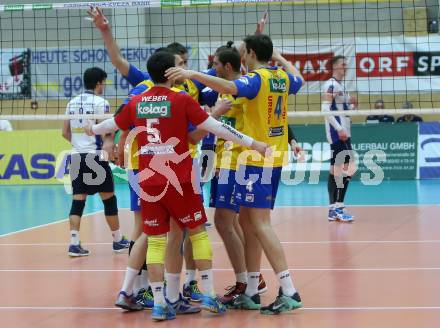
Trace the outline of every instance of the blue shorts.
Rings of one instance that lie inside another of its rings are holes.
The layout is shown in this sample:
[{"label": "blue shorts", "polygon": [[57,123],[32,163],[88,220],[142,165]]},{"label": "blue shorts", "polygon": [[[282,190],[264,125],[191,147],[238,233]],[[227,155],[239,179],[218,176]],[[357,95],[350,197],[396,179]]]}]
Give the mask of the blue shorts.
[{"label": "blue shorts", "polygon": [[137,212],[141,210],[140,203],[140,199],[139,195],[140,193],[140,189],[138,181],[138,171],[137,169],[135,170],[127,170],[128,179],[129,183],[130,197],[130,210],[134,212]]},{"label": "blue shorts", "polygon": [[215,208],[223,208],[232,210],[237,213],[239,213],[239,206],[235,200],[235,170],[220,169],[218,176],[216,175],[212,178],[211,183],[210,203],[209,206]]},{"label": "blue shorts", "polygon": [[239,169],[236,173],[235,195],[236,203],[240,206],[254,208],[268,208],[273,209],[274,207],[276,197],[281,176],[282,167],[264,167],[246,166],[240,165]]},{"label": "blue shorts", "polygon": [[200,165],[199,158],[193,158],[192,161],[192,172],[193,184],[196,193],[201,195],[203,202],[203,192],[201,178],[201,169]]}]

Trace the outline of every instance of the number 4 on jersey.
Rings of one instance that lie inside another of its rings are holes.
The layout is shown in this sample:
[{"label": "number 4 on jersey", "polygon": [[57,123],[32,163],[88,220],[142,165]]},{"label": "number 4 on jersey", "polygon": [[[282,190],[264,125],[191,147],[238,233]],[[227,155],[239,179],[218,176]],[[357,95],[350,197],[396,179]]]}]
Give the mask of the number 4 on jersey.
[{"label": "number 4 on jersey", "polygon": [[274,113],[276,114],[277,118],[277,120],[278,118],[279,120],[282,113],[282,97],[280,97],[282,96],[278,97],[277,103],[275,108],[275,112]]}]

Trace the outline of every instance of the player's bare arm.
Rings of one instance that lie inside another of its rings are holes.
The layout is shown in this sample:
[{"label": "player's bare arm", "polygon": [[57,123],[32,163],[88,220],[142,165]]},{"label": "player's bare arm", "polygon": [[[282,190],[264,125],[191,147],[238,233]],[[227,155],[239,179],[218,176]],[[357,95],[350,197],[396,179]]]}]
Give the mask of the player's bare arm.
[{"label": "player's bare arm", "polygon": [[103,13],[102,9],[97,7],[92,7],[87,11],[96,28],[100,31],[107,50],[112,63],[116,68],[123,76],[127,76],[129,72],[130,63],[123,57],[117,44],[113,36],[110,25],[108,20]]},{"label": "player's bare arm", "polygon": [[71,138],[72,134],[71,133],[70,120],[65,120],[63,124],[62,130],[62,134],[63,138],[70,142],[71,142]]},{"label": "player's bare arm", "polygon": [[196,80],[218,92],[223,94],[227,94],[236,95],[238,92],[237,88],[234,82],[195,71],[182,69],[183,68],[173,67],[166,71],[165,75],[169,80],[184,79],[189,79]]},{"label": "player's bare arm", "polygon": [[304,79],[300,72],[291,62],[284,58],[276,48],[273,49],[272,59],[273,61],[278,63],[280,65],[289,73],[295,76],[301,78],[304,84]]},{"label": "player's bare arm", "polygon": [[[337,130],[338,134],[340,140],[345,141],[348,139],[348,135],[344,128],[339,124],[334,116],[329,116],[328,120],[331,125]],[[333,101],[334,97],[334,95],[330,93],[327,92],[322,95],[322,111],[330,111],[330,107]]]}]

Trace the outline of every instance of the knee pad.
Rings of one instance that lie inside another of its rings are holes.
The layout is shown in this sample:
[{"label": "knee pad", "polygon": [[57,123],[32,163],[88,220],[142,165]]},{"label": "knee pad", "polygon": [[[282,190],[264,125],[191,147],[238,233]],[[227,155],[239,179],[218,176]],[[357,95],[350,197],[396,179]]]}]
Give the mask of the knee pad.
[{"label": "knee pad", "polygon": [[73,199],[71,208],[70,213],[70,215],[74,215],[77,216],[82,217],[84,208],[85,206],[86,200],[77,200]]},{"label": "knee pad", "polygon": [[104,200],[103,199],[104,209],[104,214],[107,216],[113,216],[118,214],[117,201],[117,199],[115,195],[114,195],[108,199]]},{"label": "knee pad", "polygon": [[149,236],[148,239],[148,246],[146,258],[146,263],[147,265],[154,264],[164,264],[165,262],[166,244],[166,238],[165,236],[161,237],[157,236]]},{"label": "knee pad", "polygon": [[190,236],[190,239],[192,244],[193,252],[193,256],[194,260],[212,260],[212,248],[208,235],[206,231],[201,232],[194,235]]}]

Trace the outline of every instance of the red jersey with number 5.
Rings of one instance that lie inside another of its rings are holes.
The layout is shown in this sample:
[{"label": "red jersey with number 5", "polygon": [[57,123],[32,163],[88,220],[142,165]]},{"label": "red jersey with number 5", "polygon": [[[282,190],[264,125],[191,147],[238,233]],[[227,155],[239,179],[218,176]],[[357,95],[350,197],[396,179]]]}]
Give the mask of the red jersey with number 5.
[{"label": "red jersey with number 5", "polygon": [[174,91],[165,87],[154,86],[146,92],[133,98],[115,118],[115,122],[120,129],[127,130],[132,126],[137,127],[130,132],[136,134],[136,140],[138,145],[140,181],[141,186],[164,185],[176,178],[181,183],[191,182],[192,160],[189,154],[188,143],[188,128],[191,124],[196,127],[208,118],[208,114],[201,109],[199,104],[188,95]]}]

